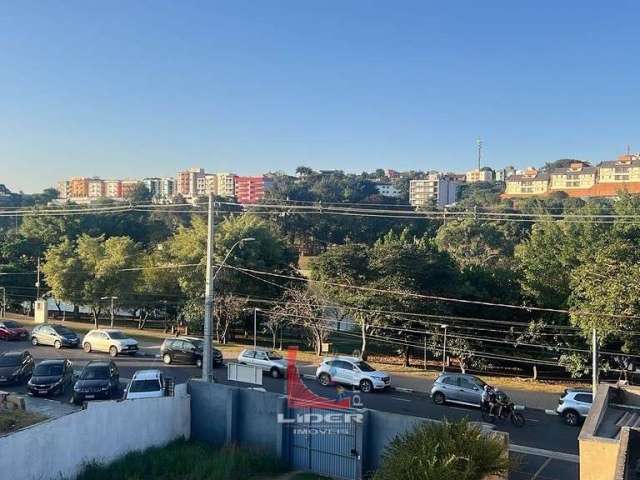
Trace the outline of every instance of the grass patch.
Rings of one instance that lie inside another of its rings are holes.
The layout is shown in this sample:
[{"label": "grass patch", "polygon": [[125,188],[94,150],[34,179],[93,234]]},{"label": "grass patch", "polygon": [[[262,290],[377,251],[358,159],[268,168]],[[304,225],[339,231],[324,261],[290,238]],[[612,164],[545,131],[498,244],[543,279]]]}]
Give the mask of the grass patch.
[{"label": "grass patch", "polygon": [[277,458],[258,450],[229,446],[218,449],[204,443],[179,440],[161,448],[153,448],[140,452],[132,452],[110,464],[88,464],[76,480],[144,480],[148,479],[161,480],[231,480],[276,475],[286,472],[287,467]]},{"label": "grass patch", "polygon": [[40,422],[48,418],[36,412],[29,412],[21,410],[8,410],[0,409],[0,434],[6,434]]}]

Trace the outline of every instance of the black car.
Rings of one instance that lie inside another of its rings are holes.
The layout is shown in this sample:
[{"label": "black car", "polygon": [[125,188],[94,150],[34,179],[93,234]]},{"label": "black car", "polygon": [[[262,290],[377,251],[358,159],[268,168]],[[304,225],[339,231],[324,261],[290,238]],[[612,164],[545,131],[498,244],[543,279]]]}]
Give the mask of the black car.
[{"label": "black car", "polygon": [[27,384],[29,394],[34,396],[39,395],[62,395],[73,383],[73,368],[70,360],[60,359],[46,360],[39,363],[33,371],[32,377]]},{"label": "black car", "polygon": [[[204,343],[202,339],[193,337],[178,337],[174,338],[167,338],[163,343],[160,350],[163,361],[166,364],[176,363],[195,364],[198,368],[202,367],[203,351]],[[212,363],[213,367],[218,367],[223,365],[223,355],[218,349],[212,348]]]},{"label": "black car", "polygon": [[83,369],[73,388],[73,402],[79,404],[86,400],[116,398],[120,392],[119,373],[116,364],[112,361],[90,361]]},{"label": "black car", "polygon": [[31,377],[34,366],[34,359],[28,351],[14,351],[12,352],[4,352],[0,353],[0,385],[4,384],[21,383],[26,381]]},{"label": "black car", "polygon": [[78,335],[67,327],[62,325],[46,324],[42,324],[33,328],[31,335],[31,341],[34,346],[41,345],[51,345],[58,349],[65,347],[75,348],[79,346],[80,341]]}]

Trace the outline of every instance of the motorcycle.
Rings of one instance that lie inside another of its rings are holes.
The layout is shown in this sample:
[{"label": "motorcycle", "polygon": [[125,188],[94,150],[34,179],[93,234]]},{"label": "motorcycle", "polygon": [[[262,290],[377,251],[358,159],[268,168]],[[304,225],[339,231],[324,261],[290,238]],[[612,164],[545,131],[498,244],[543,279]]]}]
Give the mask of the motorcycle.
[{"label": "motorcycle", "polygon": [[501,398],[498,398],[491,412],[490,411],[489,403],[483,403],[481,407],[481,412],[482,420],[486,422],[490,422],[494,420],[503,421],[509,419],[514,426],[519,427],[523,427],[525,424],[525,417],[519,410],[524,408],[516,405],[505,395]]}]

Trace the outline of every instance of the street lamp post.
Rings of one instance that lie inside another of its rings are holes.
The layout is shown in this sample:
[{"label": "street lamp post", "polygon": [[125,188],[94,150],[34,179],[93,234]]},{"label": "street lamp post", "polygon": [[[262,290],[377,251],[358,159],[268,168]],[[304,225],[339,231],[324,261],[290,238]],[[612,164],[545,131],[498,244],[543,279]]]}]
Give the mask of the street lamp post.
[{"label": "street lamp post", "polygon": [[254,347],[255,350],[257,347],[257,312],[262,311],[262,309],[255,307],[251,308],[246,308],[242,310],[245,311],[249,311],[253,310],[254,315],[253,330],[254,330],[253,335],[254,343],[253,341]]},{"label": "street lamp post", "polygon": [[443,374],[445,372],[446,356],[446,351],[447,333],[447,329],[448,325],[446,324],[442,324],[440,328],[444,329],[443,349],[442,370]]},{"label": "street lamp post", "polygon": [[1,290],[2,288],[3,293],[2,308],[1,312],[2,316],[2,318],[4,318],[6,314],[6,288],[4,287],[0,287]]},{"label": "street lamp post", "polygon": [[203,381],[210,381],[211,377],[211,353],[212,347],[213,325],[212,327],[214,298],[213,283],[217,276],[226,263],[235,248],[242,245],[247,242],[255,240],[253,237],[246,237],[239,240],[233,244],[214,273],[212,269],[213,245],[213,203],[212,196],[210,196],[209,203],[209,226],[207,248],[207,260],[205,294],[204,342],[203,363],[202,377]]},{"label": "street lamp post", "polygon": [[114,325],[114,300],[116,300],[119,298],[116,296],[112,296],[108,297],[101,297],[101,300],[111,300],[110,315],[110,325],[113,329]]}]

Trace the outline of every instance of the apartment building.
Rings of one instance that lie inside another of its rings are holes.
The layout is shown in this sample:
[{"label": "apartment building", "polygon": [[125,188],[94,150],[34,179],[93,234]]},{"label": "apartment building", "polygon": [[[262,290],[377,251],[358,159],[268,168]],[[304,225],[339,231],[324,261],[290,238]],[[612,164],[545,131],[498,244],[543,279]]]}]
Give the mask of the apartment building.
[{"label": "apartment building", "polygon": [[70,180],[70,196],[76,198],[81,198],[88,197],[88,185],[89,179],[85,177],[72,177]]},{"label": "apartment building", "polygon": [[504,196],[509,197],[540,195],[545,194],[549,192],[549,174],[533,168],[530,168],[521,174],[511,175],[506,182],[506,187]]},{"label": "apartment building", "polygon": [[130,196],[138,185],[140,184],[140,181],[136,180],[122,180],[121,183],[121,190],[122,198],[126,198]]},{"label": "apartment building", "polygon": [[216,173],[217,181],[217,195],[222,197],[233,198],[235,195],[235,180],[237,176],[232,173]]},{"label": "apartment building", "polygon": [[206,193],[197,193],[200,192],[204,192],[206,184],[204,169],[195,167],[187,170],[178,172],[176,179],[176,193],[188,198],[197,196],[200,194],[204,195]]},{"label": "apartment building", "polygon": [[409,200],[411,205],[415,207],[427,207],[434,203],[439,208],[444,208],[445,206],[456,202],[457,198],[457,190],[460,182],[455,179],[451,176],[435,172],[432,172],[424,179],[410,181],[410,185]]},{"label": "apartment building", "polygon": [[471,170],[467,172],[465,178],[467,183],[486,182],[490,182],[494,180],[495,176],[495,172],[491,168],[487,167],[481,167],[483,168]]},{"label": "apartment building", "polygon": [[516,174],[517,172],[515,168],[511,166],[509,166],[502,169],[499,169],[495,171],[495,180],[498,182],[506,182],[507,179],[511,176]]},{"label": "apartment building", "polygon": [[218,176],[215,174],[205,174],[205,194],[207,195],[211,194],[214,195],[218,195]]},{"label": "apartment building", "polygon": [[262,200],[266,192],[273,185],[273,179],[266,176],[237,176],[235,179],[235,197],[239,203],[250,204],[258,202]]},{"label": "apartment building", "polygon": [[398,198],[396,197],[400,197],[400,192],[393,184],[389,183],[376,183],[375,186],[376,189],[379,194],[384,196]]},{"label": "apartment building", "polygon": [[565,168],[553,169],[550,174],[549,187],[550,191],[565,191],[581,189],[590,189],[596,184],[598,172],[596,167],[590,166],[582,162],[576,162]]},{"label": "apartment building", "polygon": [[61,199],[66,199],[70,197],[71,195],[71,182],[68,180],[64,180],[57,183],[57,188],[59,195],[57,196]]},{"label": "apartment building", "polygon": [[599,183],[615,183],[636,182],[640,182],[640,155],[622,155],[617,160],[601,162],[598,166],[599,174]]},{"label": "apartment building", "polygon": [[104,180],[97,178],[93,178],[88,180],[87,187],[87,196],[90,198],[101,198],[105,196],[105,189]]}]

